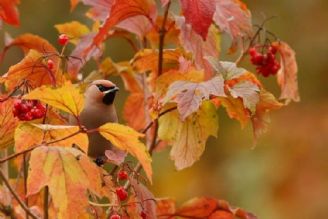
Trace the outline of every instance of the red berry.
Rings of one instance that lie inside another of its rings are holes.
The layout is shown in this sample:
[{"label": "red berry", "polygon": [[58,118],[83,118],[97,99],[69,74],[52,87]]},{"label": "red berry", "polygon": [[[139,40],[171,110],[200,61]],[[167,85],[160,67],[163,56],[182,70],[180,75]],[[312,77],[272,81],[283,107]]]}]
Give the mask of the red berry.
[{"label": "red berry", "polygon": [[58,43],[63,46],[67,44],[69,40],[68,36],[65,34],[61,34],[58,38]]},{"label": "red berry", "polygon": [[255,56],[257,53],[257,51],[255,47],[251,47],[249,50],[249,54],[252,56]]},{"label": "red berry", "polygon": [[252,64],[257,65],[262,65],[264,58],[262,54],[257,54],[251,58],[251,60]]},{"label": "red berry", "polygon": [[126,171],[122,170],[121,169],[118,173],[118,175],[117,175],[119,180],[127,180],[128,179],[128,175]]},{"label": "red berry", "polygon": [[141,211],[140,215],[142,219],[146,219],[147,218],[147,214],[143,211]]},{"label": "red berry", "polygon": [[110,219],[121,219],[121,216],[117,214],[112,214],[114,215],[111,215]]},{"label": "red berry", "polygon": [[120,201],[123,201],[127,199],[128,195],[127,191],[122,187],[118,187],[117,189],[116,187],[116,193]]},{"label": "red berry", "polygon": [[53,60],[49,59],[47,62],[47,66],[49,70],[53,70],[54,66],[54,64]]},{"label": "red berry", "polygon": [[28,121],[33,120],[33,116],[31,112],[30,111],[26,113],[23,118],[25,119],[22,119]]},{"label": "red berry", "polygon": [[277,50],[276,46],[271,46],[270,45],[269,50],[272,54],[276,54]]}]

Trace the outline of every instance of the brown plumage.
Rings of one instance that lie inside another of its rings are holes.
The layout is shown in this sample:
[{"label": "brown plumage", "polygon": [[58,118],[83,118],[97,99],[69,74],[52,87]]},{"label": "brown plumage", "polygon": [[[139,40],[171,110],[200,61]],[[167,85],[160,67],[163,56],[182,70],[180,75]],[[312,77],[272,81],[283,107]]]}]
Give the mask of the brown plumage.
[{"label": "brown plumage", "polygon": [[[106,80],[96,80],[91,83],[87,89],[85,93],[85,105],[83,110],[80,115],[80,123],[88,129],[93,129],[97,128],[102,125],[109,122],[118,122],[118,118],[116,112],[114,104],[115,95],[118,90],[118,87],[110,81]],[[112,148],[112,144],[98,133],[92,133],[88,134],[89,140],[89,144],[88,155],[91,157],[96,158],[104,155],[105,150],[108,150]],[[74,119],[70,119],[70,124],[75,124],[78,122]]]}]

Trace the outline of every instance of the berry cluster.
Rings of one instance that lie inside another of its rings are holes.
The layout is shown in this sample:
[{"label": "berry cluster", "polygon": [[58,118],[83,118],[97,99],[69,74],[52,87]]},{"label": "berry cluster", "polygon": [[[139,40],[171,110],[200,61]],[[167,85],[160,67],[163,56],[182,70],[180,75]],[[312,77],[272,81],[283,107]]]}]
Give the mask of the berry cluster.
[{"label": "berry cluster", "polygon": [[37,100],[28,100],[16,99],[14,103],[13,113],[16,118],[17,116],[19,120],[24,121],[28,121],[41,118],[45,116],[46,111],[45,107]]},{"label": "berry cluster", "polygon": [[249,53],[251,57],[251,63],[257,66],[256,70],[257,70],[258,73],[264,75],[262,76],[267,77],[270,75],[275,75],[278,71],[280,69],[280,65],[275,56],[277,52],[277,48],[275,46],[269,45],[271,46],[268,46],[266,50],[267,50],[266,54],[265,54],[258,52],[257,47],[253,47],[249,49]]}]

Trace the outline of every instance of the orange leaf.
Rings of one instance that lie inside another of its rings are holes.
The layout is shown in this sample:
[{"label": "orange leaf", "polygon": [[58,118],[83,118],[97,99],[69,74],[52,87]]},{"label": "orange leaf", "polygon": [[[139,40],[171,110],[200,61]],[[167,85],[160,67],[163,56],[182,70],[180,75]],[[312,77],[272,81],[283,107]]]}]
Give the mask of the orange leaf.
[{"label": "orange leaf", "polygon": [[217,209],[218,205],[217,200],[212,198],[207,198],[201,197],[203,198],[194,198],[190,200],[185,203],[177,210],[177,214],[182,216],[183,217],[205,218],[207,218]]},{"label": "orange leaf", "polygon": [[[31,147],[42,143],[43,142],[48,142],[58,140],[74,134],[79,131],[79,127],[77,126],[50,125],[39,124],[27,123],[21,123],[17,128],[15,132],[15,151],[18,152],[22,151]],[[57,142],[51,145],[67,147],[77,146],[85,152],[89,151],[88,150],[88,138],[86,133],[80,133],[61,141]]]},{"label": "orange leaf", "polygon": [[166,198],[162,199],[157,199],[156,201],[157,205],[157,209],[156,209],[158,217],[161,218],[161,216],[173,215],[176,211],[176,205],[175,200],[169,198]]},{"label": "orange leaf", "polygon": [[280,42],[276,42],[272,45],[276,46],[281,57],[281,69],[278,71],[277,76],[277,80],[279,85],[281,89],[281,93],[280,98],[284,100],[285,98],[288,103],[291,99],[292,100],[296,102],[300,101],[299,93],[298,90],[297,73],[298,69],[294,50],[286,43],[281,41]]},{"label": "orange leaf", "polygon": [[64,86],[57,88],[53,88],[45,86],[40,87],[32,91],[24,96],[25,99],[36,99],[47,104],[56,108],[62,110],[75,116],[78,116],[81,112],[84,106],[84,98],[79,88],[67,82]]},{"label": "orange leaf", "polygon": [[[57,51],[48,41],[41,37],[36,35],[27,33],[28,34],[23,34],[17,37],[13,40],[4,48],[4,52],[8,50],[9,48],[13,46],[17,46],[19,47],[26,53],[31,49],[35,50],[42,54],[47,54],[58,53]],[[56,58],[56,56],[52,56],[52,58]]]},{"label": "orange leaf", "polygon": [[[46,65],[42,60],[42,55],[35,50],[30,50],[26,56],[18,63],[15,65],[11,66],[6,74],[2,76],[2,78],[6,85],[8,90],[12,90],[24,80],[28,80],[29,84],[33,87],[39,87],[43,85],[53,85],[57,83],[59,84],[62,82],[63,78],[60,72],[56,74],[52,71],[48,69]],[[57,66],[58,62],[55,62],[55,66]]]},{"label": "orange leaf", "polygon": [[123,116],[126,121],[127,121],[128,125],[136,130],[141,130],[146,127],[145,110],[144,96],[143,93],[133,93],[128,96],[128,97],[125,103],[123,111]]},{"label": "orange leaf", "polygon": [[100,194],[102,182],[101,179],[101,170],[84,154],[73,148],[50,147],[42,146],[32,151],[29,163],[29,169],[27,183],[27,197],[40,192],[43,187],[48,186],[52,201],[57,212],[57,218],[61,219],[70,218],[77,218],[81,215],[86,214],[86,210],[89,205],[89,196],[88,191],[89,191],[95,194]]},{"label": "orange leaf", "polygon": [[261,89],[260,94],[260,98],[259,102],[256,107],[256,111],[254,115],[251,118],[253,127],[254,139],[254,145],[255,145],[258,138],[258,137],[266,131],[270,122],[270,120],[268,116],[268,112],[272,110],[276,110],[282,107],[284,105],[279,102],[276,99],[272,94],[267,91],[263,89]]},{"label": "orange leaf", "polygon": [[60,24],[56,24],[55,27],[58,31],[61,34],[65,34],[71,39],[68,41],[74,44],[77,44],[80,38],[90,32],[89,28],[85,25],[77,21],[73,21],[71,22]]},{"label": "orange leaf", "polygon": [[[0,149],[6,148],[7,147],[13,143],[14,133],[18,122],[16,118],[14,118],[13,111],[12,113],[14,99],[9,99],[3,102],[0,102]],[[1,100],[1,95],[0,98]]]},{"label": "orange leaf", "polygon": [[20,0],[0,0],[0,18],[5,22],[12,25],[17,26],[20,24],[18,11],[17,6],[20,2]]},{"label": "orange leaf", "polygon": [[135,157],[136,157],[143,167],[146,174],[149,180],[152,181],[152,175],[151,158],[148,152],[146,147],[143,143],[139,141],[139,138],[145,136],[142,134],[137,132],[131,128],[127,126],[122,125],[115,123],[107,123],[98,128],[99,133],[105,137],[108,140],[115,146],[120,149],[126,151]]}]

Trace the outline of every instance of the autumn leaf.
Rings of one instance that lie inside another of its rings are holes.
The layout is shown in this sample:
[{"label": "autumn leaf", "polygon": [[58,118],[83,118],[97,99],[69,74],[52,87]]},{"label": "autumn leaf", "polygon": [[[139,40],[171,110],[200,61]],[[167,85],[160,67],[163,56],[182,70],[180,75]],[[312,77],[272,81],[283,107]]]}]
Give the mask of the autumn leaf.
[{"label": "autumn leaf", "polygon": [[78,126],[51,125],[47,124],[22,123],[15,129],[15,151],[18,152],[25,150],[33,146],[41,144],[43,142],[50,142],[62,139],[68,137],[68,138],[49,145],[53,145],[67,147],[73,147],[71,146],[77,147],[86,152],[88,151],[88,137],[86,133],[78,133],[80,129]]},{"label": "autumn leaf", "polygon": [[69,10],[73,11],[79,2],[79,0],[70,0],[71,5],[71,9]]},{"label": "autumn leaf", "polygon": [[61,34],[65,34],[71,39],[68,41],[76,45],[81,37],[89,33],[90,32],[89,28],[85,25],[77,21],[73,21],[71,22],[66,23],[62,24],[59,24],[55,25],[55,27],[58,31]]},{"label": "autumn leaf", "polygon": [[29,93],[24,96],[24,99],[36,99],[41,101],[63,111],[75,115],[73,116],[78,116],[81,112],[84,106],[84,98],[82,93],[81,95],[80,89],[70,83],[66,83],[64,86],[57,88],[52,88],[47,86],[43,86],[33,90]]},{"label": "autumn leaf", "polygon": [[226,96],[224,90],[224,83],[223,79],[221,75],[218,75],[210,80],[203,82],[197,83],[186,81],[177,81],[171,84],[165,97],[164,98],[164,103],[172,101],[177,103],[178,110],[181,116],[182,120],[184,120],[191,114],[197,111],[204,100],[208,100],[212,94],[214,96],[219,96],[223,97]]},{"label": "autumn leaf", "polygon": [[212,69],[209,63],[204,57],[208,56],[219,57],[220,49],[220,36],[218,32],[214,28],[210,28],[206,40],[204,41],[201,36],[195,33],[192,28],[190,24],[186,24],[184,17],[176,17],[176,24],[180,31],[179,39],[182,46],[186,51],[191,53],[194,59],[196,67],[200,70],[200,69],[205,71],[206,75],[205,74],[206,79],[212,78],[213,74]]},{"label": "autumn leaf", "polygon": [[206,40],[209,27],[210,27],[215,10],[215,1],[211,0],[180,0],[183,13],[186,19],[186,23],[190,23],[194,31],[198,34],[202,36],[203,40]]},{"label": "autumn leaf", "polygon": [[[131,61],[132,65],[132,66],[137,72],[142,73],[147,72],[145,71],[150,71],[156,74],[157,74],[158,68],[158,50],[145,49],[144,50],[140,50],[134,57]],[[179,66],[179,57],[183,54],[178,50],[167,49],[163,50],[163,61],[162,59],[163,67],[163,72],[176,68],[176,70]]]},{"label": "autumn leaf", "polygon": [[123,116],[126,121],[127,121],[128,125],[136,130],[142,130],[146,125],[145,106],[143,93],[134,93],[130,94],[125,102],[123,112]]},{"label": "autumn leaf", "polygon": [[161,198],[156,200],[157,208],[156,210],[157,216],[161,218],[162,217],[169,215],[174,215],[176,211],[176,203],[174,199],[170,198]]},{"label": "autumn leaf", "polygon": [[[5,52],[11,47],[16,46],[20,48],[24,51],[25,54],[29,52],[30,48],[31,49],[35,50],[42,54],[53,54],[58,53],[57,51],[48,41],[41,37],[33,34],[27,33],[28,34],[23,34],[17,37],[13,40],[7,45],[5,46],[4,51]],[[51,56],[54,59],[58,58],[55,56]]]},{"label": "autumn leaf", "polygon": [[230,88],[229,86],[229,90],[232,97],[237,98],[239,97],[242,98],[244,106],[249,109],[253,114],[255,111],[256,106],[259,100],[259,91],[260,91],[259,87],[251,82],[247,81],[243,81],[241,82],[236,84],[232,87]]},{"label": "autumn leaf", "polygon": [[256,107],[256,109],[255,113],[251,118],[253,128],[254,138],[254,145],[256,145],[257,140],[261,134],[265,133],[267,130],[269,122],[270,124],[270,119],[268,116],[268,112],[273,110],[277,110],[283,106],[283,104],[277,101],[275,97],[269,92],[263,89],[261,89],[260,93],[259,102]]},{"label": "autumn leaf", "polygon": [[281,57],[280,61],[281,63],[281,67],[277,74],[277,80],[279,85],[281,89],[281,93],[280,98],[284,100],[285,98],[288,103],[291,99],[292,100],[296,102],[300,101],[299,93],[298,90],[297,73],[298,69],[294,50],[286,43],[281,41],[279,42],[274,42],[273,45],[277,48],[279,53]]},{"label": "autumn leaf", "polygon": [[[13,106],[14,100],[10,98],[11,99],[5,100],[7,101],[0,102],[0,149],[2,149],[6,148],[13,143],[13,141],[15,129],[18,123],[18,121],[14,116],[12,110],[13,110]],[[1,95],[0,99],[2,99]]]},{"label": "autumn leaf", "polygon": [[190,166],[199,159],[205,149],[205,145],[207,138],[211,135],[215,137],[217,136],[218,128],[218,117],[216,113],[216,109],[214,105],[209,101],[205,101],[197,112],[192,114],[183,122],[179,118],[178,113],[174,111],[167,113],[159,118],[159,126],[158,135],[160,139],[167,141],[173,146],[170,153],[171,159],[175,160],[175,165],[178,170],[180,170]]},{"label": "autumn leaf", "polygon": [[17,6],[20,2],[20,0],[1,0],[0,3],[0,16],[1,20],[11,25],[17,26],[20,24],[19,17],[19,13],[17,7]]},{"label": "autumn leaf", "polygon": [[27,183],[27,196],[30,196],[40,192],[43,187],[48,186],[52,201],[57,212],[57,218],[62,219],[67,218],[78,219],[80,215],[86,214],[86,209],[89,205],[88,200],[88,191],[98,195],[101,190],[101,171],[87,156],[78,150],[73,148],[51,147],[41,146],[32,151],[29,163],[29,169]]},{"label": "autumn leaf", "polygon": [[[122,0],[120,1],[116,1],[112,6],[110,9],[110,14],[104,23],[99,30],[99,31],[93,40],[93,45],[95,46],[99,46],[99,45],[105,38],[109,30],[114,26],[125,19],[139,15],[145,16],[146,17],[150,17],[151,15],[156,9],[154,2],[151,0],[142,1],[140,0]],[[86,51],[91,49],[92,48],[88,48]]]},{"label": "autumn leaf", "polygon": [[[61,84],[63,80],[63,76],[60,72],[54,73],[54,71],[49,70],[45,64],[42,60],[42,55],[35,50],[30,50],[26,56],[17,64],[11,66],[6,74],[2,76],[3,81],[4,81],[7,88],[10,91],[20,84],[23,80],[27,80],[30,86],[35,87],[39,87],[43,85],[50,85]],[[53,62],[57,65],[56,61]]]},{"label": "autumn leaf", "polygon": [[233,44],[236,43],[237,39],[246,36],[251,36],[252,32],[251,14],[247,7],[244,3],[239,0],[216,0],[216,9],[215,13],[213,17],[214,22],[218,25],[221,30],[229,34],[233,40]]},{"label": "autumn leaf", "polygon": [[146,174],[149,180],[152,181],[152,177],[151,158],[148,152],[146,147],[143,143],[139,141],[139,138],[145,136],[142,134],[137,132],[131,128],[120,124],[114,123],[107,123],[98,128],[99,133],[105,137],[108,140],[115,146],[120,149],[126,151],[132,155],[132,156],[136,157],[143,167]]},{"label": "autumn leaf", "polygon": [[188,217],[203,218],[207,218],[216,210],[218,206],[217,201],[216,199],[210,198],[200,197],[202,198],[194,198],[186,202],[177,210],[177,214],[183,217]]},{"label": "autumn leaf", "polygon": [[227,113],[230,118],[235,119],[240,122],[242,128],[244,128],[249,121],[251,116],[250,113],[244,106],[242,99],[238,98],[237,99],[230,96],[228,96],[224,98],[218,98],[220,104],[225,107]]},{"label": "autumn leaf", "polygon": [[237,218],[242,219],[257,219],[257,217],[251,213],[248,212],[240,208],[235,208],[230,206],[230,204],[226,201],[213,198],[205,197],[197,197],[192,199],[182,204],[180,208],[178,208],[174,215],[184,218],[198,218],[221,219],[233,219]]}]

